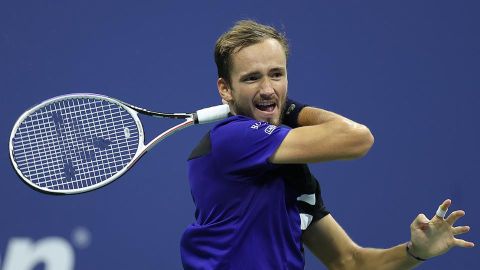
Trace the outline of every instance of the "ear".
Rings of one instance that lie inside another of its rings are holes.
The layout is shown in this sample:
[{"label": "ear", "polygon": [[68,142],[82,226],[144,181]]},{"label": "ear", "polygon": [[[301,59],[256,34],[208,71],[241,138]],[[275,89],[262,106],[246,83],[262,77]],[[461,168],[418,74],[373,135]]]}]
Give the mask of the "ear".
[{"label": "ear", "polygon": [[221,78],[218,78],[217,82],[217,86],[219,94],[223,100],[229,103],[231,103],[233,100],[232,91],[228,83],[225,79]]}]

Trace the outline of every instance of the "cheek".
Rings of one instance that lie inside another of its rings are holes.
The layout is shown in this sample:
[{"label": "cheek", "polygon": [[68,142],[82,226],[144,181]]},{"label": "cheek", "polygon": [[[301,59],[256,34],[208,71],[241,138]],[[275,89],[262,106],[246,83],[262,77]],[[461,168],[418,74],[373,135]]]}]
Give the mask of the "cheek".
[{"label": "cheek", "polygon": [[236,90],[231,91],[234,98],[237,102],[246,103],[253,99],[254,95],[255,92],[251,89],[247,87],[238,87],[234,89]]},{"label": "cheek", "polygon": [[242,95],[236,99],[236,103],[240,106],[245,109],[251,107],[251,98],[245,95]]},{"label": "cheek", "polygon": [[283,89],[281,90],[286,90],[288,86],[288,81],[286,80],[280,80],[275,82],[274,81],[275,88],[276,86],[278,90]]},{"label": "cheek", "polygon": [[282,98],[286,97],[288,90],[288,84],[284,82],[280,83],[279,83],[275,89],[276,89],[277,95],[281,98]]}]

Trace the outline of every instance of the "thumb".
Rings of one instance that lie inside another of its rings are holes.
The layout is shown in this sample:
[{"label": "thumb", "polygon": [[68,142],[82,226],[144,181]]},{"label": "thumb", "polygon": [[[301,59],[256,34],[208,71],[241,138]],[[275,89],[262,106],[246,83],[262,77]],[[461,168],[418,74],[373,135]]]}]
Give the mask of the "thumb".
[{"label": "thumb", "polygon": [[411,224],[412,228],[419,228],[423,230],[427,228],[430,221],[425,215],[426,214],[420,213]]}]

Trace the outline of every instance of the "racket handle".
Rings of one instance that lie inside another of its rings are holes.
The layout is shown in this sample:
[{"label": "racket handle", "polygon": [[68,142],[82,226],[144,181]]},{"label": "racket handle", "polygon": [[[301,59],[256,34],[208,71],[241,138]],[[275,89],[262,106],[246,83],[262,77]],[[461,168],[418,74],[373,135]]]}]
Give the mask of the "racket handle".
[{"label": "racket handle", "polygon": [[230,111],[229,106],[226,104],[222,104],[224,105],[220,105],[206,108],[198,110],[195,114],[194,112],[194,118],[195,124],[203,124],[212,122],[220,120],[227,118]]}]

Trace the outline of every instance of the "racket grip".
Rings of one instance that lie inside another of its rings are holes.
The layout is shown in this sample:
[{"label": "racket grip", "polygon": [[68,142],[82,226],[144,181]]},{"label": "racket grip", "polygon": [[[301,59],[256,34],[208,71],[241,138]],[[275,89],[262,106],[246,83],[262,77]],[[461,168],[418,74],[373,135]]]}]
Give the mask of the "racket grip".
[{"label": "racket grip", "polygon": [[194,115],[195,124],[203,124],[212,122],[220,120],[227,118],[230,111],[229,106],[226,104],[222,104],[224,105],[220,105],[206,108],[198,110]]}]

